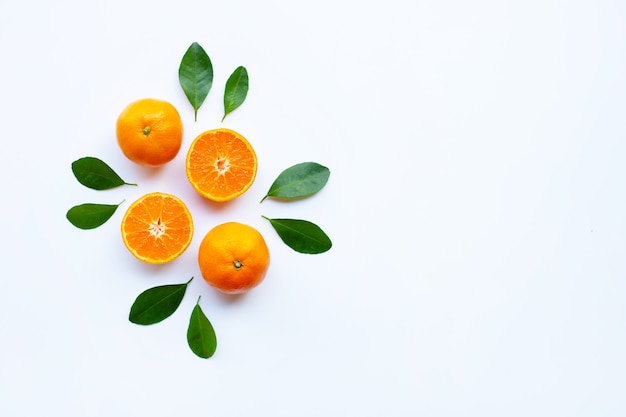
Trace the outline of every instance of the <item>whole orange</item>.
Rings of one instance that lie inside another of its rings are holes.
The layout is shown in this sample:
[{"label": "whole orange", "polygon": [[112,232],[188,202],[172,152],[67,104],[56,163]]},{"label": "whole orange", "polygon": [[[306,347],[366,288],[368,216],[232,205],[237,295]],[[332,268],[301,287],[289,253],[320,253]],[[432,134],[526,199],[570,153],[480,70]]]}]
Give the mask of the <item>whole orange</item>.
[{"label": "whole orange", "polygon": [[175,107],[170,102],[149,98],[144,98],[131,103],[122,111],[117,120],[116,133],[118,144],[126,157],[137,164],[150,167],[158,167],[172,160],[178,153],[182,145],[183,133],[183,127],[181,118]]},{"label": "whole orange", "polygon": [[235,222],[228,222],[215,227],[206,234],[199,247],[198,260],[201,273],[206,282],[218,290],[228,294],[239,294],[244,293],[260,284],[264,279],[269,265],[270,257],[268,248],[262,235],[253,227]]}]

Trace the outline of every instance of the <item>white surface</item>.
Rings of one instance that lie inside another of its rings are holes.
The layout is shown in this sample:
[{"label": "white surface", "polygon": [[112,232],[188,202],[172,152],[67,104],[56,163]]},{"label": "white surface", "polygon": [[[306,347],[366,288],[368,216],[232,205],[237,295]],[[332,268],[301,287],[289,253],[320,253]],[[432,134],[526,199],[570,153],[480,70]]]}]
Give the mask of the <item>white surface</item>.
[{"label": "white surface", "polygon": [[[626,3],[619,1],[320,1],[303,4],[284,1],[111,1],[5,2],[0,6],[1,94],[3,203],[0,210],[5,241],[0,286],[0,415],[9,416],[217,415],[223,416],[626,416],[626,124]],[[131,100],[149,96],[170,100],[180,110],[185,126],[184,149],[199,132],[222,125],[238,130],[250,139],[259,155],[259,175],[251,190],[235,202],[217,208],[198,197],[184,179],[184,150],[168,167],[150,172],[125,161],[114,140],[114,120]],[[262,231],[272,252],[271,270],[265,283],[240,300],[219,296],[201,281],[195,258],[200,239],[212,225],[231,220],[247,222]],[[153,267],[136,262],[123,248],[117,228],[125,207],[138,196],[156,190],[176,193],[188,202],[196,221],[196,234],[189,251],[168,266]],[[315,197],[294,203],[258,202],[277,174],[289,165],[306,160],[321,162],[333,170],[327,187]],[[151,286],[184,281],[196,275],[177,314],[157,325],[143,328],[127,322],[128,309],[137,294]],[[204,46],[215,65],[214,86],[196,121],[176,79],[181,56],[193,40]],[[309,219],[323,227],[335,242],[327,254],[304,257],[286,248],[260,214]],[[140,187],[98,192],[81,187],[71,175],[70,162],[85,155],[99,156]],[[184,339],[188,317],[198,295],[217,332],[219,348],[210,361],[192,355]],[[64,218],[70,206],[85,202],[114,203],[127,200],[111,221],[94,231],[76,230]],[[251,87],[247,101],[221,124],[223,84],[237,65],[248,67]]]}]

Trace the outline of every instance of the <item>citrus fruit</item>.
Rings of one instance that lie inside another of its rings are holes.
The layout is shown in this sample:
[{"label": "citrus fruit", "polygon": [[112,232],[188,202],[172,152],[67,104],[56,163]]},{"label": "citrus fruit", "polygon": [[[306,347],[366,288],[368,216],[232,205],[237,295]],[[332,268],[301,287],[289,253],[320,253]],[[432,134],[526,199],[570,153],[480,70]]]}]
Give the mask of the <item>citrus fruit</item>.
[{"label": "citrus fruit", "polygon": [[116,127],[116,135],[119,146],[126,157],[137,164],[150,167],[158,167],[172,160],[178,153],[182,144],[183,132],[182,121],[178,112],[174,106],[168,102],[161,100],[146,98],[131,103],[122,111],[117,120]]},{"label": "citrus fruit", "polygon": [[228,222],[215,227],[206,234],[199,247],[198,260],[201,273],[206,282],[221,292],[232,294],[244,293],[255,287],[264,280],[269,264],[269,250],[262,235],[253,227],[235,222]]},{"label": "citrus fruit", "polygon": [[257,168],[257,158],[254,150],[246,138],[231,129],[220,128],[204,132],[194,139],[188,151],[186,162],[186,170],[188,179],[197,192],[208,199],[220,202],[231,200],[247,191],[255,180]]},{"label": "citrus fruit", "polygon": [[181,255],[187,248],[192,240],[193,232],[193,224],[191,215],[184,202],[174,195],[156,192],[144,195],[129,206],[122,220],[121,229],[123,241],[128,250],[138,259],[145,262],[155,264],[162,264],[170,261]]}]

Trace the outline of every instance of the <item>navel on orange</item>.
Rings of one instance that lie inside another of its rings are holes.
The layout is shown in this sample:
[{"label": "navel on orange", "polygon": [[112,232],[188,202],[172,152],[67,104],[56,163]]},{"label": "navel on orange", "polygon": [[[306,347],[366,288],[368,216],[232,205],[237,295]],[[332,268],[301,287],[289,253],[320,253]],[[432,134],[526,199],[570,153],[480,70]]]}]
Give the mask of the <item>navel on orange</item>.
[{"label": "navel on orange", "polygon": [[233,130],[221,128],[204,132],[194,139],[187,154],[186,165],[187,177],[196,191],[208,199],[220,202],[231,200],[245,192],[251,186],[255,179],[257,170],[257,158],[254,150],[246,138]]},{"label": "navel on orange", "polygon": [[116,134],[118,143],[125,156],[132,161],[141,165],[151,167],[158,167],[172,160],[178,153],[182,145],[183,133],[182,121],[178,112],[174,106],[168,102],[161,100],[147,98],[136,101],[128,105],[118,117],[116,125]]},{"label": "navel on orange", "polygon": [[155,264],[162,264],[170,261],[181,255],[187,248],[192,240],[193,232],[193,223],[191,215],[184,202],[174,195],[156,192],[145,195],[132,203],[126,212],[122,220],[121,229],[123,241],[128,250],[138,259],[145,262]]},{"label": "navel on orange", "polygon": [[253,227],[235,222],[230,222],[216,226],[207,233],[200,244],[198,255],[199,268],[205,281],[218,290],[225,293],[232,294],[244,293],[260,284],[264,279],[269,265],[270,257],[268,248],[262,235]]}]

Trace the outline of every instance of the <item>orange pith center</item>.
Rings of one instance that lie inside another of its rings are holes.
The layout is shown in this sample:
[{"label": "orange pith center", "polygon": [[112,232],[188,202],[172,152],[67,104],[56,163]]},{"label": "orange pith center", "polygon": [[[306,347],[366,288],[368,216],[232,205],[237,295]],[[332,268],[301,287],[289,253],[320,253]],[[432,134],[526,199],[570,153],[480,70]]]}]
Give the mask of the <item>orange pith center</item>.
[{"label": "orange pith center", "polygon": [[224,157],[220,157],[216,159],[215,164],[215,168],[218,173],[218,175],[223,175],[228,171],[230,167],[230,163],[228,159]]},{"label": "orange pith center", "polygon": [[148,230],[150,234],[156,238],[160,238],[165,232],[167,228],[165,224],[163,223],[162,222],[160,216],[158,219],[152,222],[149,226]]}]

